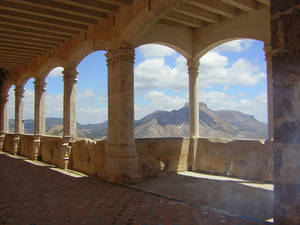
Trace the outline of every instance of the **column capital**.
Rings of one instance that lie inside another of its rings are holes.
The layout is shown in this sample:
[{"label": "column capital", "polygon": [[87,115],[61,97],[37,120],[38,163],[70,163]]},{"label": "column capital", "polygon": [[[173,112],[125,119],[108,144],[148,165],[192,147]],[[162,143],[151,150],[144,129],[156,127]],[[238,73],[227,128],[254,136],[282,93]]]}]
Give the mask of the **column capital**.
[{"label": "column capital", "polygon": [[37,80],[36,78],[34,82],[35,88],[35,89],[40,91],[41,92],[47,91],[46,90],[46,86],[47,82],[45,80],[37,78]]},{"label": "column capital", "polygon": [[272,59],[272,48],[270,44],[265,44],[263,49],[265,53],[265,60],[267,61],[271,61]]},{"label": "column capital", "polygon": [[121,62],[127,62],[133,64],[135,59],[135,51],[133,48],[127,47],[125,48],[121,48],[108,51],[105,55],[107,58],[107,64],[108,66],[112,66]]},{"label": "column capital", "polygon": [[18,97],[24,97],[25,89],[22,87],[15,87],[14,91],[15,89],[15,96]]},{"label": "column capital", "polygon": [[76,68],[66,68],[66,70],[65,68],[63,72],[62,72],[64,76],[63,77],[64,80],[77,81],[77,78],[78,72]]},{"label": "column capital", "polygon": [[9,97],[8,93],[2,92],[0,92],[0,103],[3,103],[8,102],[9,98]]},{"label": "column capital", "polygon": [[187,59],[188,73],[190,77],[197,77],[199,73],[198,71],[199,69],[200,63],[198,58],[195,58],[191,57]]}]

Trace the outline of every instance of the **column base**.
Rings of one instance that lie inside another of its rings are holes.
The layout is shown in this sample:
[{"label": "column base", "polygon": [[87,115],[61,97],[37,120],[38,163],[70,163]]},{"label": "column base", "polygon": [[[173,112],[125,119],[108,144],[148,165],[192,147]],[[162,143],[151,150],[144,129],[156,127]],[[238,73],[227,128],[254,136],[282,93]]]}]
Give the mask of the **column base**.
[{"label": "column base", "polygon": [[141,174],[138,173],[138,160],[136,156],[132,157],[122,157],[107,155],[105,155],[104,181],[105,180],[109,182],[121,184],[129,184],[136,183],[141,180]]},{"label": "column base", "polygon": [[198,146],[198,138],[190,138],[189,152],[188,155],[188,170],[191,171],[195,171],[197,170],[196,165],[196,158]]}]

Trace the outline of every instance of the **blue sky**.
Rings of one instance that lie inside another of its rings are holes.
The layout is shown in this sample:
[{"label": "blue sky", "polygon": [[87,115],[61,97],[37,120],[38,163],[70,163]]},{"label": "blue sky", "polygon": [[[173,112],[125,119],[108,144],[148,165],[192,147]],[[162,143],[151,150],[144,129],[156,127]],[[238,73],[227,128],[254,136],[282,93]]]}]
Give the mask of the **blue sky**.
[{"label": "blue sky", "polygon": [[[254,115],[259,121],[267,122],[266,69],[262,42],[250,40],[238,40],[225,43],[210,51],[200,59],[199,82],[199,101],[207,104],[209,108],[216,110],[223,109],[237,110]],[[188,79],[186,61],[179,53],[167,47],[160,45],[144,45],[136,49],[135,74],[135,119],[139,119],[156,110],[169,110],[181,108],[188,100]],[[78,91],[77,120],[81,123],[98,123],[107,120],[107,73],[105,51],[98,51],[87,56],[78,66]],[[56,68],[47,75],[46,108],[46,117],[62,117],[63,83],[61,72],[63,68]],[[25,108],[24,115],[25,119],[33,118],[33,107],[34,97],[33,78],[25,84]],[[9,117],[13,118],[14,103],[13,96],[13,88],[10,89]]]}]

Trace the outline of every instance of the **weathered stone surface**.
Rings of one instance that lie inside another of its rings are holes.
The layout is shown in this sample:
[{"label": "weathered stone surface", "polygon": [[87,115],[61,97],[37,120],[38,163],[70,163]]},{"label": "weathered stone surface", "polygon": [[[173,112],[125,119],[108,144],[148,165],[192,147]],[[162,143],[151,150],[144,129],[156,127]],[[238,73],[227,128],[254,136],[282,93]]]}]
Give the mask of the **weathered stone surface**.
[{"label": "weathered stone surface", "polygon": [[188,168],[188,155],[190,138],[148,138],[146,139],[136,139],[136,150],[139,157],[139,170],[143,178],[154,177],[173,172],[186,171]]},{"label": "weathered stone surface", "polygon": [[300,155],[299,149],[300,143],[300,70],[299,62],[300,60],[300,30],[299,32],[300,21],[299,0],[286,0],[288,1],[271,0],[272,23],[271,21],[272,31],[273,75],[274,81],[273,85],[274,97],[274,141],[273,145],[274,155],[274,172],[275,190],[274,223],[277,225],[300,225],[300,187],[299,183],[300,177],[299,173],[300,167],[299,161]]},{"label": "weathered stone surface", "polygon": [[237,140],[205,139],[199,138],[195,162],[195,170],[222,175],[228,175],[236,177],[243,177],[252,179],[272,181],[272,151],[269,146],[259,141],[243,140]]},{"label": "weathered stone surface", "polygon": [[296,225],[300,224],[300,181],[300,164],[299,160],[300,156],[300,149],[298,144],[294,145],[290,144],[274,144],[274,179],[275,197],[274,214],[275,224],[283,225],[284,224],[289,224]]},{"label": "weathered stone surface", "polygon": [[4,146],[3,150],[4,152],[8,152],[12,154],[14,154],[14,146],[13,142],[15,135],[16,134],[10,134],[6,133],[5,136]]},{"label": "weathered stone surface", "polygon": [[47,163],[52,164],[58,167],[63,168],[63,164],[61,150],[61,146],[63,142],[62,138],[61,137],[49,136],[42,136],[41,139],[41,154],[40,156],[42,161]]},{"label": "weathered stone surface", "polygon": [[33,156],[33,147],[34,135],[24,134],[20,136],[20,151],[19,151],[21,156],[24,156],[31,159]]},{"label": "weathered stone surface", "polygon": [[99,177],[99,178],[103,178],[104,168],[104,164],[105,142],[107,141],[101,140],[94,140],[84,139],[82,140],[78,140],[72,143],[72,148],[70,162],[70,169],[81,172],[90,176]]}]

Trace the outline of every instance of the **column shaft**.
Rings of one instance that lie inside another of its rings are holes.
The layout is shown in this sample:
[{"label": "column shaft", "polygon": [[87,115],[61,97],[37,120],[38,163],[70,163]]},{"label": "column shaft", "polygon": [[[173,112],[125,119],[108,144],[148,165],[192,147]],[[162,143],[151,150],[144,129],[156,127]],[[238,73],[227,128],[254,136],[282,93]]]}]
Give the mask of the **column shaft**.
[{"label": "column shaft", "polygon": [[65,136],[76,137],[77,130],[76,129],[76,117],[77,87],[77,74],[78,74],[77,70],[73,68],[68,68],[70,69],[66,69],[63,71],[64,77],[64,91],[63,112],[63,134],[64,138]]},{"label": "column shaft", "polygon": [[7,133],[9,132],[9,126],[8,109],[8,94],[6,93],[0,93],[0,134]]},{"label": "column shaft", "polygon": [[189,58],[187,61],[188,66],[189,80],[189,107],[190,127],[190,137],[194,138],[199,136],[199,113],[198,92],[198,75],[199,63],[199,59]]},{"label": "column shaft", "polygon": [[123,48],[110,51],[106,54],[107,58],[108,72],[108,138],[106,151],[105,176],[107,180],[120,183],[125,182],[129,182],[128,180],[137,179],[137,158],[134,141],[134,54],[135,56],[134,49],[128,48]]},{"label": "column shaft", "polygon": [[37,78],[34,83],[35,85],[35,89],[34,116],[34,134],[37,135],[44,135],[45,133],[45,99],[46,83],[45,81],[38,78]]},{"label": "column shaft", "polygon": [[273,123],[274,118],[273,117],[273,88],[272,65],[271,46],[265,44],[264,50],[265,52],[266,69],[267,73],[267,100],[268,108],[267,106],[268,112],[268,132],[267,139],[271,141],[272,139],[273,141],[273,132],[274,128]]},{"label": "column shaft", "polygon": [[18,134],[23,134],[24,132],[24,88],[22,87],[16,87],[15,90],[15,133]]}]

